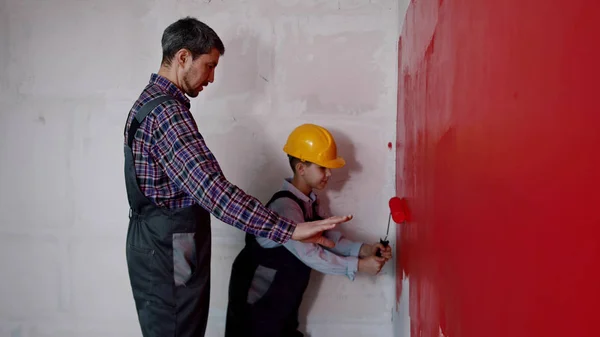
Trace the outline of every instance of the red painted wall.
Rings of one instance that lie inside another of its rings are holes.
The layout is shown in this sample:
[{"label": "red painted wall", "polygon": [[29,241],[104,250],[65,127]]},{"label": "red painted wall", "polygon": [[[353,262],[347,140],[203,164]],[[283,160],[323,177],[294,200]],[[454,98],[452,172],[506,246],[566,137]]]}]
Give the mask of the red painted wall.
[{"label": "red painted wall", "polygon": [[600,2],[592,0],[416,0],[410,4],[401,38],[399,85],[399,118],[405,122],[405,132],[399,132],[398,149],[404,152],[404,167],[398,167],[398,195],[406,195],[413,218],[402,230],[398,267],[409,275],[410,284],[411,336],[438,337],[440,330],[449,337],[573,337],[600,336],[600,277],[600,19]]}]

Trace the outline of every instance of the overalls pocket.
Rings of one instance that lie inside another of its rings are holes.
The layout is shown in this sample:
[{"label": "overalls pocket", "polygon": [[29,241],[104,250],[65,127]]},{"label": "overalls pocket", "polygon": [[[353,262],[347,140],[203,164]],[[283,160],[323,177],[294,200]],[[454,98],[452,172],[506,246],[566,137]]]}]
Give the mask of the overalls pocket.
[{"label": "overalls pocket", "polygon": [[130,244],[127,244],[126,249],[126,257],[129,268],[129,274],[134,298],[138,307],[144,305],[149,299],[148,295],[152,288],[153,280],[153,275],[155,272],[155,258],[154,260],[155,251],[152,249],[134,246]]},{"label": "overalls pocket", "polygon": [[173,262],[173,272],[174,284],[177,286],[184,286],[192,277],[198,269],[197,261],[198,259],[196,250],[195,233],[174,233],[172,236]]}]

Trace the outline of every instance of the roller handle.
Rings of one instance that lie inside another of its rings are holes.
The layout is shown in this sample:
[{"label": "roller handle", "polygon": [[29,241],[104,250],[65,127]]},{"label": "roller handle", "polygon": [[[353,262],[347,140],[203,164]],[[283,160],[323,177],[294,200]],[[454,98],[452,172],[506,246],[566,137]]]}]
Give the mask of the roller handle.
[{"label": "roller handle", "polygon": [[[385,247],[387,247],[389,245],[389,241],[388,240],[384,240],[380,239],[380,243]],[[374,254],[378,257],[382,257],[381,253],[381,249],[378,248],[376,254]]]}]

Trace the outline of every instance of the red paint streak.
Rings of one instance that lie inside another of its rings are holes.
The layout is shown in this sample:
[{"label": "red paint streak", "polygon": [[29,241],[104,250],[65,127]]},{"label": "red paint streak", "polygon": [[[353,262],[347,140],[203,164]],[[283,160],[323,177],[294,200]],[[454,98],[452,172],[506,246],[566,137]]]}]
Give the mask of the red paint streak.
[{"label": "red paint streak", "polygon": [[[404,263],[403,265],[404,256],[401,252],[404,243],[401,238],[402,227],[398,227],[396,233],[395,259],[396,283],[396,311],[398,311],[399,307],[400,298],[402,294],[402,284],[404,276]],[[404,142],[403,136],[404,134],[404,125],[400,123],[402,114],[401,103],[402,97],[401,93],[403,88],[399,85],[397,89],[397,121],[396,132],[397,136],[396,145],[396,158],[399,159],[403,155],[400,144]],[[403,195],[402,181],[401,177],[402,177],[403,168],[400,160],[396,160],[396,180],[395,178],[396,195],[399,196]],[[398,41],[398,50],[399,56],[402,52],[402,37],[400,37]],[[401,56],[398,59],[398,69],[402,69]]]},{"label": "red paint streak", "polygon": [[600,75],[600,51],[596,43],[600,29],[600,2],[589,0],[564,2],[541,0],[422,0],[410,2],[400,43],[398,109],[399,121],[398,144],[403,144],[405,167],[397,167],[397,195],[406,196],[412,217],[397,240],[397,291],[400,295],[402,271],[410,277],[411,336],[438,337],[440,328],[447,337],[532,337],[597,336],[596,318],[600,301],[600,212],[595,211],[600,203],[600,139],[597,94]]},{"label": "red paint streak", "polygon": [[392,144],[391,142],[388,142],[388,149],[390,149],[391,150],[393,145]]}]

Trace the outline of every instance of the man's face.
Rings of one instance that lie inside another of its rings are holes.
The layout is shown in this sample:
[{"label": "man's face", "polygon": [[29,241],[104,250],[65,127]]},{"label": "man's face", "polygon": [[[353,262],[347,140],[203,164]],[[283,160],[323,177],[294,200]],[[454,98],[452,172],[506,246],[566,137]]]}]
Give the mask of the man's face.
[{"label": "man's face", "polygon": [[220,54],[217,49],[213,48],[210,53],[201,55],[194,60],[192,59],[191,54],[185,60],[182,66],[181,73],[181,89],[190,97],[197,97],[199,93],[206,86],[214,81],[214,72],[219,60]]}]

